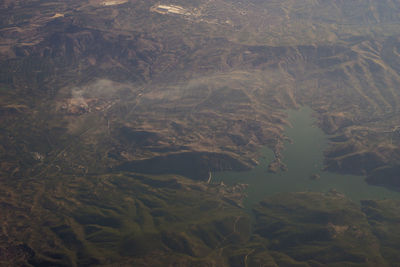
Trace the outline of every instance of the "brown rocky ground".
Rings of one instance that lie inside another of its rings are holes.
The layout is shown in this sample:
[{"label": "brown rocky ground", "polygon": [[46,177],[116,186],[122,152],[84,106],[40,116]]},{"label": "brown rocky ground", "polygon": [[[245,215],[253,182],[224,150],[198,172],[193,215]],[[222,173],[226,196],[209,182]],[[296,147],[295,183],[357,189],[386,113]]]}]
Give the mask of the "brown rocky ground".
[{"label": "brown rocky ground", "polygon": [[[192,12],[190,17],[150,11],[157,1],[132,0],[106,6],[102,1],[4,1],[0,5],[0,139],[2,227],[0,261],[26,261],[33,265],[84,265],[120,263],[157,265],[163,259],[183,265],[196,264],[232,265],[269,259],[265,264],[272,266],[287,263],[307,266],[317,243],[335,240],[337,252],[345,250],[344,242],[356,247],[363,245],[359,238],[372,241],[363,251],[372,252],[374,263],[385,264],[395,259],[389,245],[397,242],[395,238],[377,245],[375,236],[383,238],[390,223],[381,218],[383,227],[370,227],[371,209],[366,211],[367,217],[345,201],[339,203],[360,219],[354,229],[348,222],[323,221],[320,225],[292,225],[289,218],[284,233],[271,231],[277,236],[265,236],[266,240],[249,239],[249,222],[236,202],[241,196],[236,190],[209,186],[182,177],[173,179],[165,173],[184,175],[196,180],[207,180],[209,170],[242,170],[255,166],[260,147],[269,146],[279,159],[285,138],[283,130],[287,124],[285,109],[308,105],[315,110],[321,128],[331,135],[332,146],[326,153],[326,167],[332,171],[366,175],[368,182],[399,190],[400,139],[394,129],[399,126],[400,76],[399,2],[391,0],[379,1],[224,1],[175,1],[167,4],[179,5]],[[289,242],[294,238],[305,238],[295,232],[315,227],[318,231],[300,256],[292,251],[298,244]],[[347,254],[349,261],[366,264],[367,256],[353,252]],[[336,248],[327,244],[320,254],[320,265],[332,262],[322,256]],[[199,217],[189,221],[193,205],[197,207]],[[125,176],[122,171],[148,173],[142,176]],[[270,199],[267,217],[278,209]],[[289,244],[280,252],[268,250],[279,247],[282,240]],[[312,196],[319,201],[331,202],[330,197]],[[317,208],[316,214],[327,215]],[[343,233],[351,234],[348,241]],[[108,252],[111,246],[119,249]]]}]

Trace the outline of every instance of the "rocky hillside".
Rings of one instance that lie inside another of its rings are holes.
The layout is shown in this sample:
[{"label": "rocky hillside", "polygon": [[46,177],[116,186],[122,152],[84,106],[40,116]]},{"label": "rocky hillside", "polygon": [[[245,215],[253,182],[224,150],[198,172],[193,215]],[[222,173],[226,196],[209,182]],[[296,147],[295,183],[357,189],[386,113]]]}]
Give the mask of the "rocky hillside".
[{"label": "rocky hillside", "polygon": [[[243,187],[206,184],[210,171],[245,170],[257,165],[260,147],[269,146],[279,161],[285,140],[284,127],[288,124],[285,110],[308,104],[315,112],[319,125],[330,137],[331,145],[325,154],[325,166],[329,171],[365,175],[369,183],[400,190],[400,110],[400,1],[388,0],[320,1],[200,0],[163,2],[138,0],[76,0],[66,1],[44,0],[20,0],[0,2],[0,198],[2,226],[0,233],[0,263],[25,264],[40,266],[108,265],[112,264],[154,266],[167,262],[175,266],[199,265],[230,266],[251,264],[316,266],[353,263],[360,266],[385,266],[398,261],[394,251],[399,240],[386,234],[394,215],[388,211],[397,205],[390,201],[362,203],[362,210],[345,199],[331,195],[295,194],[266,200],[255,207],[255,222],[241,207]],[[336,204],[344,209],[329,210]],[[288,210],[305,212],[292,215]],[[331,219],[343,216],[341,222]]]}]

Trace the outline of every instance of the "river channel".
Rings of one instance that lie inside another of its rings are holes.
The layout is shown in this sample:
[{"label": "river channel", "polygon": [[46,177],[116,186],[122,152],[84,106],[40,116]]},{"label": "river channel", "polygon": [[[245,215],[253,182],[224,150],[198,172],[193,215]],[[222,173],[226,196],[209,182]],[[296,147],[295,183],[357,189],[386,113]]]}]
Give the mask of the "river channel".
[{"label": "river channel", "polygon": [[[274,160],[274,154],[269,148],[262,148],[258,166],[251,170],[246,172],[217,172],[213,173],[212,183],[223,182],[230,185],[237,183],[241,183],[248,184],[247,193],[247,197],[244,202],[245,207],[249,208],[266,197],[281,192],[302,192],[306,191],[323,192],[334,190],[345,195],[354,201],[358,202],[365,199],[376,199],[395,198],[400,199],[400,193],[381,187],[368,185],[365,181],[363,176],[344,175],[323,171],[323,153],[329,144],[328,136],[319,128],[315,124],[315,120],[312,115],[312,110],[308,107],[303,107],[297,110],[292,110],[288,111],[288,118],[293,127],[286,127],[285,133],[294,143],[285,142],[285,147],[283,153],[283,162],[287,165],[288,170],[276,174],[268,172],[268,164]],[[311,179],[311,175],[319,174],[320,179]]]}]

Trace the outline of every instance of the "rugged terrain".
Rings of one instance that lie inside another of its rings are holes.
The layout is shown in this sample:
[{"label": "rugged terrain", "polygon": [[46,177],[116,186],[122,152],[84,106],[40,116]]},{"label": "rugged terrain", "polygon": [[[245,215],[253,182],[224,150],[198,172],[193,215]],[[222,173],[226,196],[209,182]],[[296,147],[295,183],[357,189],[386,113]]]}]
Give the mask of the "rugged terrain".
[{"label": "rugged terrain", "polygon": [[[262,234],[259,220],[252,222],[240,207],[243,189],[205,184],[210,171],[229,170],[245,170],[256,165],[261,146],[268,146],[274,151],[278,162],[285,138],[283,128],[287,125],[285,109],[308,105],[315,111],[320,128],[331,135],[331,146],[326,153],[326,167],[329,171],[365,175],[369,183],[399,190],[400,142],[400,87],[400,1],[314,1],[227,1],[173,1],[162,3],[154,1],[89,1],[20,0],[0,3],[0,178],[2,227],[0,261],[26,261],[33,265],[82,265],[123,263],[159,264],[164,258],[172,264],[230,264],[254,261],[269,249],[282,251],[272,253],[270,265],[292,260],[305,266],[313,253],[332,254],[332,250],[343,251],[349,246],[364,245],[346,222],[323,221],[322,242],[330,242],[329,231],[352,232],[350,236],[326,245],[326,250],[317,252],[312,246],[301,255],[293,254],[294,243],[282,248],[266,240],[283,240],[288,237],[272,232]],[[371,207],[365,211],[368,216],[355,223],[366,239],[374,241],[360,254],[350,252],[344,261],[366,264],[368,252],[372,263],[395,263],[395,254],[389,250],[392,238],[384,239],[384,231],[371,222]],[[251,226],[262,239],[253,249]],[[333,260],[321,257],[319,264],[331,264]],[[361,214],[359,208],[351,206],[348,211]],[[199,218],[190,217],[194,205]],[[379,203],[378,209],[385,209],[389,202]],[[380,224],[390,224],[383,215]],[[164,6],[176,8],[167,12]],[[383,238],[382,245],[375,237]],[[302,224],[293,228],[302,230]]]}]

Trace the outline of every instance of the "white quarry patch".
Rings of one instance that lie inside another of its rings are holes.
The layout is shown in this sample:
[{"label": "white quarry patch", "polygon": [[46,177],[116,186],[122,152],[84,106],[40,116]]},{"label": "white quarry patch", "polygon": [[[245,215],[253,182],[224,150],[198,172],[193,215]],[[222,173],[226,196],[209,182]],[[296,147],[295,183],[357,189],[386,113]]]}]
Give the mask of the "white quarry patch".
[{"label": "white quarry patch", "polygon": [[149,10],[162,14],[172,14],[187,15],[191,15],[191,12],[190,12],[182,7],[180,6],[174,5],[158,4],[154,6]]},{"label": "white quarry patch", "polygon": [[128,2],[128,0],[112,0],[108,1],[103,1],[101,4],[101,5],[106,6],[118,5]]},{"label": "white quarry patch", "polygon": [[49,18],[53,19],[61,17],[64,17],[64,14],[58,13],[57,13],[51,17]]}]

